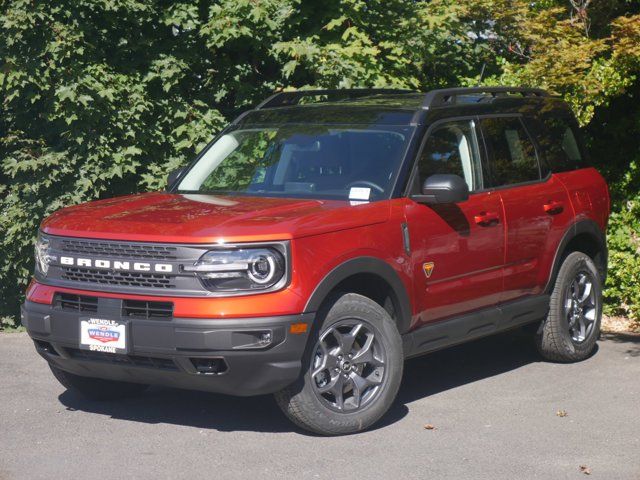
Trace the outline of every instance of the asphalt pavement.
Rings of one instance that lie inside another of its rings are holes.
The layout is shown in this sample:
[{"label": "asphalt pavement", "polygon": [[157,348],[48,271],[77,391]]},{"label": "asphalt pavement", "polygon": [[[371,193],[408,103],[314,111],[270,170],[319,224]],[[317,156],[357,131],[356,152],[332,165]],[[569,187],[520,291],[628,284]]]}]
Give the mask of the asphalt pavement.
[{"label": "asphalt pavement", "polygon": [[524,334],[505,334],[408,361],[397,404],[372,431],[344,437],[322,438],[296,429],[284,418],[270,396],[242,398],[154,387],[142,396],[118,402],[90,402],[63,389],[51,375],[45,361],[36,354],[26,333],[0,334],[0,480],[77,478],[124,479],[318,479],[581,479],[640,479],[640,337],[613,336],[599,341],[599,349],[589,360],[576,364],[543,363]]}]

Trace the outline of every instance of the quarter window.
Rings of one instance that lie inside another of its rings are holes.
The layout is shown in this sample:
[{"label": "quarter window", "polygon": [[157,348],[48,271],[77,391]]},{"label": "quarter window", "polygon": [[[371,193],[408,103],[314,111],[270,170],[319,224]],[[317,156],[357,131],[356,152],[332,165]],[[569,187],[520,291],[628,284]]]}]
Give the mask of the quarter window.
[{"label": "quarter window", "polygon": [[478,145],[474,122],[470,120],[448,122],[438,126],[433,129],[426,141],[418,165],[420,186],[424,183],[425,179],[434,174],[455,174],[465,179],[470,191],[482,189],[483,185],[482,169],[478,152]]},{"label": "quarter window", "polygon": [[544,155],[551,167],[552,171],[557,172],[569,171],[586,167],[580,148],[576,138],[574,122],[570,120],[564,112],[559,112],[555,111],[550,114],[542,118],[542,124],[541,132],[538,136],[538,141],[541,146]]},{"label": "quarter window", "polygon": [[540,174],[537,157],[534,145],[528,135],[519,118],[509,117],[507,118],[488,118],[482,120],[482,129],[490,155],[492,180],[492,186],[496,187],[540,180]]}]

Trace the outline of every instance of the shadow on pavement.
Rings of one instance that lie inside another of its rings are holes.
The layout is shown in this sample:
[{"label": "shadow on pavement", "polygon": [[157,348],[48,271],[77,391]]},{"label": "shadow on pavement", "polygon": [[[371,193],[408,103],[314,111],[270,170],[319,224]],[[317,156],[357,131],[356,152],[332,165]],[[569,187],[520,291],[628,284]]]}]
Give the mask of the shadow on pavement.
[{"label": "shadow on pavement", "polygon": [[[199,392],[153,387],[143,395],[115,402],[99,402],[87,400],[73,392],[65,391],[58,399],[69,411],[79,410],[105,415],[113,418],[146,423],[167,423],[203,429],[213,429],[221,431],[297,432],[307,434],[294,426],[284,417],[271,396],[247,397],[235,397]],[[438,393],[510,371],[540,360],[530,339],[530,335],[518,331],[484,339],[407,361],[402,385],[396,402],[375,428],[382,428],[401,420],[409,411],[406,404]]]},{"label": "shadow on pavement", "polygon": [[636,333],[607,333],[602,335],[602,338],[608,340],[618,343],[624,343],[628,348],[625,353],[633,357],[640,357],[640,334]]},{"label": "shadow on pavement", "polygon": [[451,389],[511,371],[531,363],[542,361],[531,339],[531,334],[519,330],[498,335],[444,350],[422,357],[412,359],[406,362],[403,383],[399,395],[400,402],[407,403]]}]

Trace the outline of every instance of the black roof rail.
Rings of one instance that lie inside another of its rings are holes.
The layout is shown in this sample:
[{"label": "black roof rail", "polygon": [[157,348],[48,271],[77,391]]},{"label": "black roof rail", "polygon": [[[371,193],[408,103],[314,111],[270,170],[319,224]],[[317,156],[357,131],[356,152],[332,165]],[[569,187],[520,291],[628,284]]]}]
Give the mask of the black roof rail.
[{"label": "black roof rail", "polygon": [[423,109],[428,109],[433,107],[449,105],[457,103],[458,96],[479,94],[492,98],[508,96],[510,94],[518,94],[524,97],[546,97],[550,96],[548,92],[542,89],[537,88],[517,87],[463,87],[439,89],[431,90],[425,95],[422,106]]},{"label": "black roof rail", "polygon": [[415,91],[403,89],[381,88],[356,88],[352,89],[323,89],[307,90],[285,91],[276,93],[266,99],[255,108],[257,110],[269,108],[297,105],[302,98],[312,96],[330,96],[341,98],[356,98],[373,95],[384,94],[397,94],[416,93]]}]

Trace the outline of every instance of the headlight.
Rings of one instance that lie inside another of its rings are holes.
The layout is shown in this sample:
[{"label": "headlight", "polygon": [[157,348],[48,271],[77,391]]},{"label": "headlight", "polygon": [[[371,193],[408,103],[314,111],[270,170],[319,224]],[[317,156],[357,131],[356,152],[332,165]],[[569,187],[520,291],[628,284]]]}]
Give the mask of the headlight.
[{"label": "headlight", "polygon": [[286,270],[284,254],[274,248],[266,247],[251,247],[240,249],[228,249],[212,250],[206,253],[192,266],[185,266],[184,271],[195,272],[207,289],[214,292],[234,292],[267,290],[276,288],[286,282]]},{"label": "headlight", "polygon": [[49,240],[39,235],[36,241],[35,247],[35,251],[36,269],[44,276],[46,276],[48,271],[50,259],[49,250]]}]

